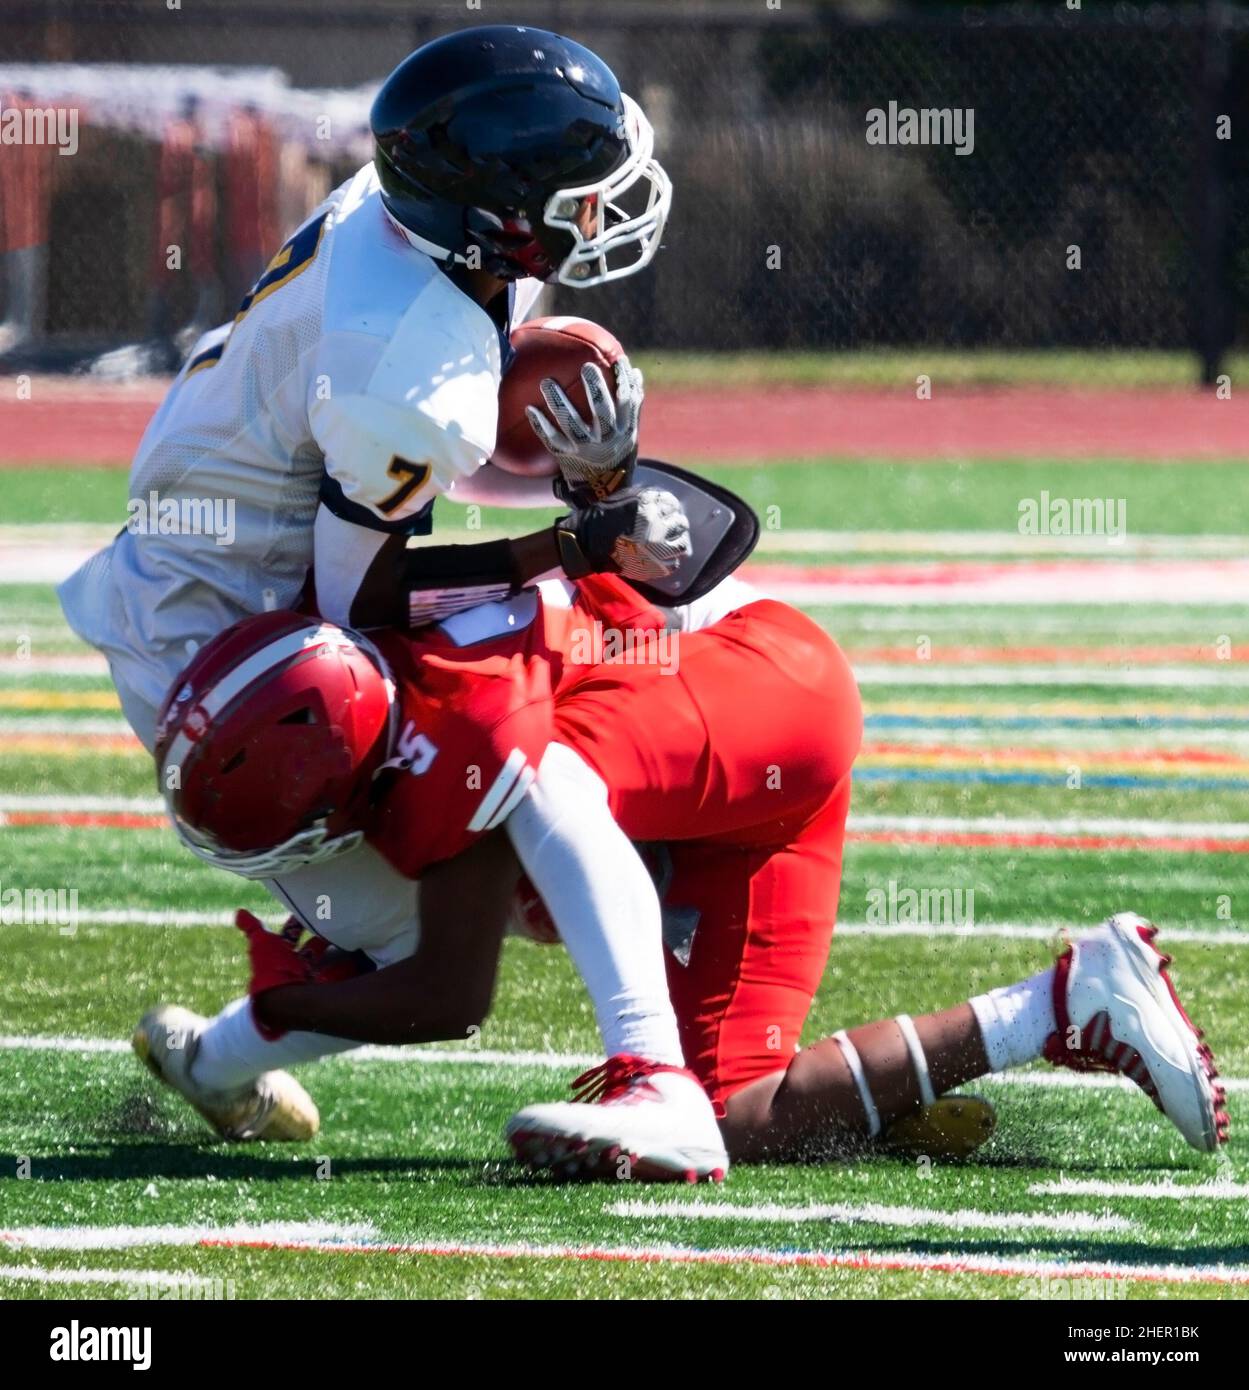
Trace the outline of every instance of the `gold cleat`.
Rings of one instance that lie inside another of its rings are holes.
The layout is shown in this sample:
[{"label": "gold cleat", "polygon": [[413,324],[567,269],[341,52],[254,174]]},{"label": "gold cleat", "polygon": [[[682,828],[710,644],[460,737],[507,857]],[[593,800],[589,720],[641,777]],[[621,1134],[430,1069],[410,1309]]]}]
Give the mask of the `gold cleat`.
[{"label": "gold cleat", "polygon": [[192,1077],[192,1066],[207,1019],[179,1006],[159,1005],[143,1016],[130,1039],[135,1053],[156,1078],[181,1094],[221,1137],[233,1141],[267,1140],[301,1142],[313,1138],[319,1130],[319,1111],[307,1093],[291,1074],[281,1070],[266,1072],[248,1085],[221,1091],[204,1087]]},{"label": "gold cleat", "polygon": [[933,1103],[895,1121],[886,1130],[882,1142],[888,1149],[907,1154],[924,1154],[934,1158],[965,1158],[987,1141],[995,1129],[997,1112],[989,1101],[977,1095],[952,1094],[937,1098]]}]

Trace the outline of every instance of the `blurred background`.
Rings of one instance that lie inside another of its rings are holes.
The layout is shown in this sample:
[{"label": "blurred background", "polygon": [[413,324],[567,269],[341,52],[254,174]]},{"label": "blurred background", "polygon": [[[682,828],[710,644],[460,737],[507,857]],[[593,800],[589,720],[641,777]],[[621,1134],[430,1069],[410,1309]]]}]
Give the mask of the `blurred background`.
[{"label": "blurred background", "polygon": [[[79,111],[78,154],[68,158],[45,146],[0,144],[0,370],[171,371],[196,330],[227,317],[274,249],[326,192],[369,158],[367,110],[378,81],[415,45],[464,24],[514,21],[563,30],[601,52],[649,114],[677,191],[665,248],[651,273],[588,295],[562,291],[552,307],[604,319],[630,346],[655,350],[840,349],[1154,349],[1183,354],[1190,380],[1212,380],[1249,316],[1249,178],[1249,16],[1241,7],[1102,4],[1069,0],[1033,6],[844,5],[761,0],[616,0],[610,5],[562,0],[366,0],[350,5],[313,0],[216,0],[211,4],[7,0],[0,14],[0,108],[67,106]],[[963,158],[948,147],[869,147],[864,113],[888,105],[974,108],[974,154]],[[1080,272],[1069,269],[1070,247],[1080,247]]]}]

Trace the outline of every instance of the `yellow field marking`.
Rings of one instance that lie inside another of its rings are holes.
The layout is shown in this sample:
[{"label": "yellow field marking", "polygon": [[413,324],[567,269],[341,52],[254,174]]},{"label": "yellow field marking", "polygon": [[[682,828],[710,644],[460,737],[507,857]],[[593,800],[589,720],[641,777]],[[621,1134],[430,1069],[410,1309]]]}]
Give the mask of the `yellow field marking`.
[{"label": "yellow field marking", "polygon": [[56,691],[33,689],[0,690],[0,710],[99,710],[116,711],[121,708],[117,695],[111,691]]}]

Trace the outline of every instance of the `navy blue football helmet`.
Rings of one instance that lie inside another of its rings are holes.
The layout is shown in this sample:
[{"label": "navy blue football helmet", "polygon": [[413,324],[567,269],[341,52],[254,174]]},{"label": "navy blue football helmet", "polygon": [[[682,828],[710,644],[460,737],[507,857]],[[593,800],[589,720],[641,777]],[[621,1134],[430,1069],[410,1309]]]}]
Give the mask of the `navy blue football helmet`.
[{"label": "navy blue football helmet", "polygon": [[438,260],[474,264],[507,281],[529,276],[581,288],[634,274],[656,253],[671,201],[670,181],[653,156],[653,131],[637,104],[621,91],[613,73],[594,53],[569,39],[538,29],[499,25],[471,28],[434,40],[414,52],[386,79],[372,106],[371,123],[383,204],[411,241]]}]

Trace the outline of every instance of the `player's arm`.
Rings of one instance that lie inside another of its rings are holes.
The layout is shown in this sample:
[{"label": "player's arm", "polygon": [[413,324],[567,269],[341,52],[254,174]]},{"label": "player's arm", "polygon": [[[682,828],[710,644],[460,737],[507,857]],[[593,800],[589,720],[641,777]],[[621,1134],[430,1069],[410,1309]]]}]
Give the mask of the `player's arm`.
[{"label": "player's arm", "polygon": [[490,463],[486,463],[472,474],[457,479],[448,491],[448,499],[465,504],[529,509],[562,507],[562,502],[556,492],[554,476],[528,476],[509,472]]},{"label": "player's arm", "polygon": [[[356,586],[345,620],[356,626],[421,626],[482,603],[507,597],[542,576],[561,572],[572,580],[596,573],[622,574],[628,578],[651,580],[672,572],[690,552],[689,524],[676,498],[663,490],[626,490],[573,509],[550,526],[520,538],[463,545],[408,545],[406,537],[389,537],[374,549],[369,565]],[[318,568],[318,598],[323,615],[334,618],[336,613],[326,610]]]},{"label": "player's arm", "polygon": [[377,1044],[422,1043],[465,1038],[489,1013],[508,909],[520,872],[512,847],[501,833],[486,836],[461,855],[427,870],[420,880],[419,901],[421,928],[417,949],[411,958],[356,978],[331,984],[291,984],[274,987],[252,997],[254,1014],[259,1025],[277,1030],[308,1031]]},{"label": "player's arm", "polygon": [[[323,349],[308,408],[313,434],[325,457],[325,472],[314,530],[314,568],[318,609],[328,619],[358,626],[417,626],[510,594],[540,576],[561,569],[570,579],[606,571],[644,580],[670,573],[690,551],[688,522],[672,495],[652,488],[575,501],[566,517],[517,541],[490,541],[467,545],[409,545],[410,538],[430,533],[433,500],[479,470],[493,445],[497,399],[491,373],[471,370],[418,391],[404,389],[412,370],[397,373],[392,363],[406,329],[384,351],[370,339],[358,344],[358,356],[348,356],[342,334]],[[472,420],[474,436],[462,422]]]},{"label": "player's arm", "polygon": [[608,1052],[629,1051],[680,1064],[681,1053],[669,999],[662,952],[660,909],[654,886],[634,847],[612,819],[602,783],[570,750],[553,744],[526,796],[506,822],[507,836],[489,835],[459,856],[427,870],[420,879],[421,934],[417,951],[407,960],[341,983],[281,985],[252,996],[256,1022],[267,1028],[313,1032],[378,1044],[417,1043],[462,1038],[488,1014],[509,908],[522,865],[540,893],[587,988]]}]

